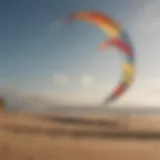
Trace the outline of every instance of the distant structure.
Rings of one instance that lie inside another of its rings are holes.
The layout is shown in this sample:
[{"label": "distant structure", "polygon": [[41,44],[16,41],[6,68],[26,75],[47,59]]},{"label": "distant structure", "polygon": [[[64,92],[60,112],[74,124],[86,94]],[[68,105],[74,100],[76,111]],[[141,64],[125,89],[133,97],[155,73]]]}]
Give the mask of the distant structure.
[{"label": "distant structure", "polygon": [[0,97],[0,111],[3,111],[6,106],[6,104],[4,98]]}]

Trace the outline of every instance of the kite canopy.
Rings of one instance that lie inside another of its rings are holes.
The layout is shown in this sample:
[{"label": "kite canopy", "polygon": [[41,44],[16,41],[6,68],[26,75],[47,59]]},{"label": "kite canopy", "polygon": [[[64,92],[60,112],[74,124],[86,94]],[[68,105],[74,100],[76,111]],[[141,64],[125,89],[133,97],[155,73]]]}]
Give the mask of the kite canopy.
[{"label": "kite canopy", "polygon": [[110,40],[107,40],[100,45],[100,50],[103,51],[107,48],[113,46],[118,48],[122,56],[124,57],[125,61],[122,68],[123,69],[123,73],[119,83],[116,88],[115,88],[111,94],[111,95],[106,98],[105,97],[104,103],[107,104],[119,98],[128,88],[131,84],[133,80],[135,73],[135,62],[134,53],[131,41],[127,33],[126,32],[119,23],[114,20],[108,15],[102,12],[96,11],[80,11],[82,12],[77,12],[73,13],[67,17],[66,17],[65,21],[69,23],[74,21],[79,20],[88,22],[96,24],[99,28],[103,30],[110,38]]}]

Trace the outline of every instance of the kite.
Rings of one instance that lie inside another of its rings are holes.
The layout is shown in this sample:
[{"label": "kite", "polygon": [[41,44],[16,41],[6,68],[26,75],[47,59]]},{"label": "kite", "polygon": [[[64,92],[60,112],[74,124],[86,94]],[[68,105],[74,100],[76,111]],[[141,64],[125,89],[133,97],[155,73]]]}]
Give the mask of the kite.
[{"label": "kite", "polygon": [[114,101],[123,95],[127,90],[133,81],[135,74],[135,57],[132,43],[127,33],[119,23],[111,18],[111,17],[103,12],[95,11],[79,11],[81,12],[76,12],[69,15],[70,16],[65,17],[64,22],[66,23],[70,23],[74,21],[84,21],[96,24],[99,28],[105,32],[109,37],[109,40],[104,41],[100,46],[100,50],[103,51],[107,48],[112,47],[116,47],[124,58],[124,64],[122,65],[123,73],[121,78],[118,84],[109,96],[107,96],[103,102],[103,104],[108,104]]}]

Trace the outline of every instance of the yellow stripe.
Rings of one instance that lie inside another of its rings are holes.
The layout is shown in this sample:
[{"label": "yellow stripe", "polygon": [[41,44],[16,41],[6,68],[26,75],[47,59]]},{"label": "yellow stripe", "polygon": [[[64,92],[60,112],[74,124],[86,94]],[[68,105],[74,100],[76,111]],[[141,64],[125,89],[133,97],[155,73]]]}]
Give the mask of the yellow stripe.
[{"label": "yellow stripe", "polygon": [[133,65],[131,64],[126,63],[126,64],[123,65],[124,73],[123,81],[128,84],[130,84],[132,80],[133,76],[135,72],[135,69]]},{"label": "yellow stripe", "polygon": [[99,25],[100,28],[108,34],[111,36],[109,37],[119,37],[121,30],[120,28],[113,28],[112,26],[104,25]]}]

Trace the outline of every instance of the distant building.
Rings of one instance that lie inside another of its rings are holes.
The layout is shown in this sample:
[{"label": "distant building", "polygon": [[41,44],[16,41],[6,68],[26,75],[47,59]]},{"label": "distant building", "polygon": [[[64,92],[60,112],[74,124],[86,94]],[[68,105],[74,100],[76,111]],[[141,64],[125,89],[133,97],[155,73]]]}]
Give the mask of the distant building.
[{"label": "distant building", "polygon": [[6,105],[4,98],[0,97],[0,111],[5,110],[3,109],[7,106]]}]

